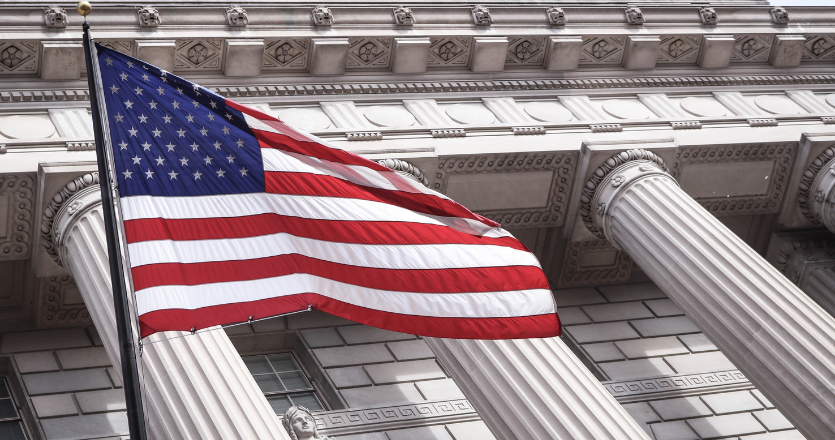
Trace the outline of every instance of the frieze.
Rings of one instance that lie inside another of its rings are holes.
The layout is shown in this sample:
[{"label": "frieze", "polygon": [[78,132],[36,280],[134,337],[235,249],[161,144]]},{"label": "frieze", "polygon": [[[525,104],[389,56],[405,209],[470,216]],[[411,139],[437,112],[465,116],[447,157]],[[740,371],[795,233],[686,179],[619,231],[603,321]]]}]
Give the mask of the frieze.
[{"label": "frieze", "polygon": [[349,69],[372,69],[389,68],[391,61],[391,52],[392,38],[351,38],[349,41],[348,58],[346,67]]},{"label": "frieze", "polygon": [[617,36],[592,36],[588,37],[584,37],[580,61],[580,65],[609,64],[619,64],[623,61],[624,47],[627,37]]},{"label": "frieze", "polygon": [[93,324],[89,312],[81,299],[79,291],[71,276],[65,275],[40,279],[40,287],[37,323],[38,327],[86,326]]},{"label": "frieze", "polygon": [[39,59],[38,52],[39,43],[32,41],[17,41],[13,42],[0,42],[0,74],[33,74],[38,72],[38,63]]},{"label": "frieze", "polygon": [[731,58],[731,62],[767,62],[772,43],[772,35],[744,35],[735,37],[735,42]]},{"label": "frieze", "polygon": [[573,242],[569,243],[558,282],[558,288],[565,288],[625,283],[629,280],[633,266],[633,262],[624,251],[615,248],[608,240],[594,240],[596,241]]},{"label": "frieze", "polygon": [[701,44],[701,38],[697,36],[671,36],[663,37],[658,55],[657,63],[662,64],[673,64],[677,63],[692,64],[696,62]]},{"label": "frieze", "polygon": [[223,39],[206,39],[204,40],[183,40],[177,42],[175,65],[175,70],[189,70],[220,71],[222,66],[221,61]]},{"label": "frieze", "polygon": [[729,370],[717,372],[671,376],[634,380],[626,380],[602,382],[605,388],[618,400],[628,397],[640,395],[687,391],[708,388],[735,385],[749,385],[750,381],[738,370]]},{"label": "frieze", "polygon": [[430,39],[430,44],[428,66],[429,68],[438,67],[466,67],[469,62],[472,39],[468,37],[437,37]]},{"label": "frieze", "polygon": [[320,433],[327,435],[338,435],[378,431],[400,427],[414,426],[416,422],[423,424],[431,420],[432,424],[441,424],[456,421],[477,420],[478,416],[475,410],[466,399],[452,400],[400,405],[378,408],[341,410],[315,413],[314,417]]},{"label": "frieze", "polygon": [[576,168],[578,152],[552,152],[548,153],[524,153],[504,155],[476,156],[457,156],[440,158],[434,176],[429,171],[432,187],[437,191],[445,193],[449,177],[454,174],[494,173],[507,172],[543,171],[554,170],[549,192],[547,206],[543,208],[537,208],[478,212],[486,217],[499,223],[508,228],[559,226],[563,224],[573,176]]},{"label": "frieze", "polygon": [[10,175],[8,176],[0,176],[0,206],[5,202],[8,207],[8,216],[4,222],[0,220],[0,224],[5,224],[5,230],[0,231],[0,261],[26,259],[30,253],[30,238],[32,226],[32,206],[34,183],[33,177],[26,175]]},{"label": "frieze", "polygon": [[301,71],[306,71],[308,67],[309,47],[309,40],[301,38],[283,38],[285,39],[266,40],[264,59],[262,67],[263,71],[278,70],[283,70],[288,71],[292,70]]},{"label": "frieze", "polygon": [[802,57],[802,60],[809,61],[821,61],[826,60],[830,61],[835,58],[835,38],[830,35],[805,35],[806,40]]},{"label": "frieze", "polygon": [[521,66],[539,66],[543,64],[545,57],[545,37],[510,37],[509,41],[507,54],[505,60],[505,68],[509,68]]}]

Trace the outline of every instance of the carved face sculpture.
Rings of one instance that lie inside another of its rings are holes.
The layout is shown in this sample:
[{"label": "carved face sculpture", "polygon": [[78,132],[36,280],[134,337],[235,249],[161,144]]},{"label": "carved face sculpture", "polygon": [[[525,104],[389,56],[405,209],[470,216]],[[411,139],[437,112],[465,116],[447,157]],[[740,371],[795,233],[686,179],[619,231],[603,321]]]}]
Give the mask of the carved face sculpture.
[{"label": "carved face sculpture", "polygon": [[299,440],[308,439],[314,439],[316,435],[316,427],[315,422],[310,414],[301,411],[292,419],[292,427]]}]

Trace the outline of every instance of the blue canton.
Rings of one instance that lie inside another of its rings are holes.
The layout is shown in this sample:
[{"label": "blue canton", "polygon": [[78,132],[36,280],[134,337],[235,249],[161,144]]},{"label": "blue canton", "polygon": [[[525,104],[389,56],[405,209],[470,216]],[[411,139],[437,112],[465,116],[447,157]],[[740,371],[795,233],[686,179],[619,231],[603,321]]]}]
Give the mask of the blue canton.
[{"label": "blue canton", "polygon": [[265,192],[264,173],[259,142],[249,128],[241,112],[226,105],[224,98],[202,87],[129,56],[96,44],[106,104],[106,113],[121,196],[145,195],[164,196],[191,196],[261,192]]}]

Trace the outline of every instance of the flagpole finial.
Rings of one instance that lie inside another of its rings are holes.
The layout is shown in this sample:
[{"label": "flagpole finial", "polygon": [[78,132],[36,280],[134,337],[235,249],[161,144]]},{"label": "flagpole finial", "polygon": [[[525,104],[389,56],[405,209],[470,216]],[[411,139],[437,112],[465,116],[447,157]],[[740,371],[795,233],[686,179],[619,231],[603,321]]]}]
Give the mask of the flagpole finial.
[{"label": "flagpole finial", "polygon": [[80,1],[77,6],[77,12],[82,16],[86,18],[92,11],[92,5],[87,1]]}]

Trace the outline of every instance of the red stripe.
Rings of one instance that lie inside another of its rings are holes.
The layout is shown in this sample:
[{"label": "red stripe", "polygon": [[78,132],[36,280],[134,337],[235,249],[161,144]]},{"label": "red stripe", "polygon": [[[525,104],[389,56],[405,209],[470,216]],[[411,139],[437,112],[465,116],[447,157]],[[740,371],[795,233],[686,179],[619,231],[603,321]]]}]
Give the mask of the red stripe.
[{"label": "red stripe", "polygon": [[443,318],[406,315],[379,311],[356,306],[316,294],[308,293],[248,302],[214,306],[194,310],[168,309],[146,313],[139,317],[142,338],[159,331],[201,329],[217,325],[248,321],[249,317],[258,319],[303,310],[311,305],[316,309],[363,324],[388,330],[431,337],[463,339],[509,339],[554,337],[561,334],[559,317],[555,314],[507,318]]},{"label": "red stripe", "polygon": [[405,245],[414,244],[473,244],[501,246],[525,251],[529,251],[522,243],[512,237],[491,238],[463,233],[447,226],[404,222],[316,220],[268,213],[257,215],[225,218],[167,219],[156,218],[128,220],[124,222],[125,233],[128,243],[133,243],[158,240],[173,240],[177,241],[240,238],[252,237],[280,233],[287,233],[295,236],[340,243]]},{"label": "red stripe", "polygon": [[540,268],[529,266],[513,266],[476,268],[395,270],[348,265],[321,260],[297,254],[288,254],[256,259],[193,263],[164,263],[139,266],[132,269],[134,287],[137,292],[147,288],[166,285],[185,285],[190,286],[213,283],[255,280],[299,273],[308,274],[348,284],[374,289],[426,293],[452,293],[491,292],[536,289],[549,289],[548,282]]}]

